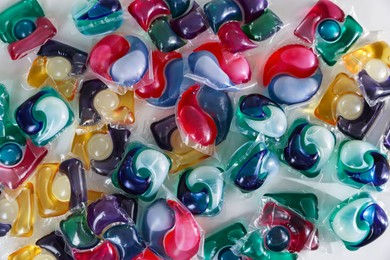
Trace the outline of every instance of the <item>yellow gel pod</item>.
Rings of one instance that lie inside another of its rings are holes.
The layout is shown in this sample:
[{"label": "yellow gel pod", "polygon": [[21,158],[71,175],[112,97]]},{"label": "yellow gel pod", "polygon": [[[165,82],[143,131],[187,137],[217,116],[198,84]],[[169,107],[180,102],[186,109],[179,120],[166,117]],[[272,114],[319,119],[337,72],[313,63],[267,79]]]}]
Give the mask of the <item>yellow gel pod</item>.
[{"label": "yellow gel pod", "polygon": [[343,56],[344,65],[347,70],[354,74],[358,73],[365,68],[368,62],[374,59],[380,60],[388,66],[390,66],[390,50],[389,46],[386,42],[382,41],[378,41],[364,46],[353,51]]},{"label": "yellow gel pod", "polygon": [[87,53],[73,47],[53,40],[49,40],[42,46],[37,54],[37,58],[34,60],[27,77],[27,82],[33,87],[39,88],[44,85],[49,85],[57,88],[57,90],[69,100],[73,100],[74,99],[78,84],[78,78],[84,74],[86,70]]},{"label": "yellow gel pod", "polygon": [[40,255],[42,251],[40,247],[35,245],[28,245],[19,249],[8,256],[8,260],[31,260],[35,259],[36,256]]},{"label": "yellow gel pod", "polygon": [[[97,137],[93,138],[95,135],[103,136],[109,135],[107,125],[104,125],[102,128],[98,129],[98,127],[81,129],[80,134],[76,132],[73,139],[71,152],[79,158],[83,163],[86,170],[90,170],[90,161],[93,156],[96,152],[92,150],[96,145],[93,141]],[[89,142],[92,138],[92,143],[89,146]],[[107,147],[110,148],[110,144],[106,144]],[[103,145],[98,148],[100,149]],[[105,152],[100,152],[103,153]]]},{"label": "yellow gel pod", "polygon": [[48,164],[43,164],[37,169],[36,178],[36,184],[37,188],[36,191],[38,206],[38,210],[39,214],[42,218],[46,218],[58,216],[65,214],[69,209],[70,188],[70,184],[68,179],[65,175],[59,174],[59,163],[46,163]]},{"label": "yellow gel pod", "polygon": [[101,128],[95,127],[96,128],[89,127],[81,129],[81,133],[76,132],[72,145],[72,153],[78,157],[84,164],[85,169],[91,169],[95,172],[101,175],[108,176],[110,175],[120,161],[124,152],[126,144],[130,136],[130,131],[125,128],[114,128],[105,125]]},{"label": "yellow gel pod", "polygon": [[71,64],[66,59],[61,57],[47,58],[43,56],[38,56],[34,61],[30,69],[27,79],[28,84],[33,87],[37,88],[48,85],[55,87],[66,99],[70,101],[74,99],[76,93],[78,81],[76,78],[68,76],[70,72],[71,68]]},{"label": "yellow gel pod", "polygon": [[28,237],[32,235],[33,231],[33,227],[35,219],[34,212],[35,214],[34,201],[34,188],[32,183],[28,182],[28,183],[21,187],[20,193],[16,199],[19,208],[17,216],[12,226],[11,233],[12,236],[21,237]]},{"label": "yellow gel pod", "polygon": [[122,95],[116,93],[109,89],[101,91],[94,97],[93,104],[98,113],[108,122],[111,124],[133,124],[135,120],[134,113],[134,91],[129,91]]},{"label": "yellow gel pod", "polygon": [[114,125],[128,125],[134,123],[135,119],[134,104],[134,91],[128,91],[122,94],[119,94],[109,89],[105,83],[98,79],[92,79],[94,80],[85,81],[82,86],[79,92],[79,108],[80,126],[89,126],[98,124],[102,122]]},{"label": "yellow gel pod", "polygon": [[28,75],[27,77],[27,81],[31,87],[39,87],[43,85],[47,79],[48,78],[48,74],[46,72],[46,65],[47,59],[46,57],[38,56],[33,62]]},{"label": "yellow gel pod", "polygon": [[351,120],[357,119],[362,114],[364,107],[364,99],[358,85],[354,79],[349,77],[343,73],[339,73],[336,77],[326,91],[319,103],[314,112],[315,116],[321,120],[326,122],[332,125],[336,125],[338,116],[341,116],[346,119]]}]

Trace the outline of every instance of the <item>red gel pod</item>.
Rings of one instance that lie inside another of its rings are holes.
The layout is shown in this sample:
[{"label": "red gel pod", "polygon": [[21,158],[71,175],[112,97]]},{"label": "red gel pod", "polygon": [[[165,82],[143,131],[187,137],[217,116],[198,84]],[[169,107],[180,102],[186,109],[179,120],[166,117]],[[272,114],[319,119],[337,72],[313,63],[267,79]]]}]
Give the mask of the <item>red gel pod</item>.
[{"label": "red gel pod", "polygon": [[19,187],[25,180],[29,178],[39,164],[47,154],[47,149],[44,147],[38,147],[33,144],[31,140],[27,139],[24,153],[23,158],[19,163],[19,164],[13,167],[7,167],[0,165],[1,176],[0,179],[0,183],[10,189],[15,189]]},{"label": "red gel pod", "polygon": [[186,209],[182,206],[176,202],[172,200],[168,200],[167,203],[171,208],[174,211],[176,224],[172,230],[168,232],[164,239],[164,245],[167,255],[173,259],[190,259],[195,255],[196,255],[199,249],[201,237],[201,233],[198,226],[191,213]]},{"label": "red gel pod", "polygon": [[90,54],[89,63],[91,68],[96,74],[100,75],[104,78],[111,81],[113,79],[109,73],[109,69],[114,62],[125,55],[130,50],[130,45],[128,41],[123,37],[119,35],[110,35],[105,37],[96,44],[93,48]]},{"label": "red gel pod", "polygon": [[149,65],[149,50],[147,45],[138,37],[129,35],[124,36],[120,35],[109,35],[100,40],[93,48],[90,54],[89,60],[89,64],[92,71],[99,76],[107,80],[112,81],[120,86],[131,87],[140,81],[144,77]]},{"label": "red gel pod", "polygon": [[[177,202],[172,200],[159,198],[147,206],[142,217],[140,228],[144,241],[148,245],[148,249],[136,255],[134,259],[161,259],[184,260],[191,259],[197,255],[199,251],[201,240],[201,230],[191,213],[183,206]],[[144,257],[146,253],[148,257]],[[153,252],[146,252],[150,250]]]},{"label": "red gel pod", "polygon": [[150,27],[151,23],[159,17],[166,15],[170,15],[170,11],[169,9],[163,0],[136,0],[130,4],[128,8],[129,13],[134,17],[137,22],[142,28],[144,31],[148,31],[149,27]]},{"label": "red gel pod", "polygon": [[[144,78],[136,84],[135,88],[135,92],[137,96],[144,99],[153,98],[160,98],[166,88],[167,83],[167,79],[165,73],[166,65],[172,61],[172,60],[182,58],[182,55],[176,52],[172,52],[166,53],[156,50],[152,52],[152,61],[153,69],[152,67],[153,75],[153,79],[150,83],[150,79]],[[148,74],[149,72],[145,73]]]},{"label": "red gel pod", "polygon": [[159,257],[152,252],[154,251],[151,251],[148,247],[145,251],[138,255],[133,259],[131,260],[160,260],[163,259]]},{"label": "red gel pod", "polygon": [[323,21],[328,19],[331,20],[336,20],[340,22],[344,22],[345,15],[341,8],[332,2],[328,0],[319,0],[316,4],[309,12],[295,30],[294,33],[296,36],[309,43],[313,43],[315,38],[317,28],[319,24]]},{"label": "red gel pod", "polygon": [[248,60],[241,54],[234,54],[230,53],[223,48],[220,43],[216,42],[210,42],[202,45],[194,50],[194,52],[203,51],[207,51],[213,54],[217,58],[219,65],[224,72],[228,75],[231,81],[235,84],[241,84],[249,82],[251,78],[251,69]]},{"label": "red gel pod", "polygon": [[20,0],[1,12],[0,15],[0,40],[8,44],[8,50],[10,57],[14,60],[22,58],[34,49],[42,45],[57,33],[56,29],[49,19],[46,18],[43,10],[37,0]]},{"label": "red gel pod", "polygon": [[285,228],[288,232],[290,239],[286,249],[290,252],[299,252],[306,248],[310,250],[315,250],[319,247],[318,234],[314,224],[309,221],[305,219],[300,215],[294,211],[286,207],[282,207],[274,202],[267,202],[263,208],[262,213],[260,217],[257,221],[257,226],[265,226],[271,228],[280,226]]},{"label": "red gel pod", "polygon": [[8,49],[10,56],[12,60],[16,60],[21,58],[27,55],[31,50],[40,46],[53,37],[54,37],[57,32],[56,28],[54,26],[50,21],[50,20],[44,17],[36,19],[36,25],[37,27],[35,31],[28,37],[8,45]]},{"label": "red gel pod", "polygon": [[217,133],[217,128],[215,123],[213,119],[206,113],[202,109],[198,103],[196,96],[201,86],[195,85],[187,91],[183,93],[182,97],[178,104],[178,116],[179,124],[186,135],[188,135],[190,139],[201,145],[206,146],[213,144],[215,141]]},{"label": "red gel pod", "polygon": [[[229,130],[232,118],[232,106],[229,96],[225,92],[216,90],[206,86],[202,87],[195,85],[185,91],[182,96],[177,105],[177,113],[176,115],[177,125],[182,136],[184,143],[196,149],[199,149],[203,152],[209,154],[213,152],[213,146],[219,144],[226,139],[227,134]],[[220,104],[217,106],[214,104]]]},{"label": "red gel pod", "polygon": [[47,154],[47,148],[35,146],[31,140],[24,137],[21,129],[12,123],[11,118],[8,118],[10,102],[9,95],[5,86],[0,83],[0,174],[0,184],[10,189],[16,189],[26,180],[32,175],[36,168]]},{"label": "red gel pod", "polygon": [[288,45],[281,48],[274,52],[268,59],[264,67],[263,82],[264,86],[268,86],[273,78],[280,75],[284,74],[298,78],[306,78],[311,76],[315,73],[319,66],[319,61],[313,50],[309,48],[302,45],[295,44],[293,45]]}]

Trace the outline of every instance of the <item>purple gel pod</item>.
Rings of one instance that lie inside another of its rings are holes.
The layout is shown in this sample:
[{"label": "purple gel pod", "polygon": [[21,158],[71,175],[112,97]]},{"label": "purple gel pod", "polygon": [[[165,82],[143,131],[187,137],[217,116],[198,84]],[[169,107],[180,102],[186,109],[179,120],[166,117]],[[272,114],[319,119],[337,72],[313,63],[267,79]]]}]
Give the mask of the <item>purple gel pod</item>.
[{"label": "purple gel pod", "polygon": [[121,160],[123,154],[125,150],[126,143],[127,143],[130,137],[130,131],[124,128],[113,128],[109,126],[108,128],[113,144],[113,149],[111,155],[107,158],[103,160],[91,160],[91,168],[97,173],[104,176],[109,176],[114,170]]},{"label": "purple gel pod", "polygon": [[107,195],[101,199],[89,205],[87,209],[87,220],[88,224],[93,232],[98,235],[102,234],[103,231],[109,226],[115,223],[123,223],[125,224],[130,222],[131,220],[126,211],[120,207],[120,203],[115,196]]},{"label": "purple gel pod", "polygon": [[370,107],[368,103],[364,100],[364,105],[362,113],[357,119],[351,120],[346,119],[341,116],[338,117],[337,124],[339,130],[346,135],[356,139],[363,139],[363,138],[371,127],[377,118],[381,111],[384,105],[383,102],[377,104],[372,107]]},{"label": "purple gel pod", "polygon": [[175,33],[181,37],[185,39],[189,40],[194,38],[203,32],[207,30],[206,22],[199,8],[198,4],[194,3],[190,11],[184,15],[180,17],[170,21],[171,26]]},{"label": "purple gel pod", "polygon": [[178,128],[176,124],[176,119],[174,114],[173,114],[157,122],[152,123],[151,126],[151,131],[156,142],[158,146],[162,149],[173,152],[173,148],[171,144],[171,137],[172,135]]},{"label": "purple gel pod", "polygon": [[123,195],[119,194],[115,194],[112,196],[115,196],[120,205],[121,208],[126,211],[127,215],[132,219],[135,224],[136,222],[138,210],[138,204],[136,200],[132,198],[129,198]]},{"label": "purple gel pod", "polygon": [[69,207],[71,210],[81,208],[87,201],[87,189],[85,177],[85,171],[83,167],[83,163],[78,159],[72,158],[62,162],[59,167],[59,171],[67,176],[69,180],[71,189],[71,196],[69,202]]},{"label": "purple gel pod", "polygon": [[97,110],[95,109],[93,104],[95,96],[100,92],[108,88],[105,83],[98,79],[95,79],[84,82],[80,90],[79,95],[79,111],[80,125],[85,126],[94,125],[101,121],[101,117]]},{"label": "purple gel pod", "polygon": [[263,14],[265,9],[268,7],[268,1],[266,0],[235,0],[239,5],[241,8],[243,12],[244,21],[245,23],[249,23],[253,21]]},{"label": "purple gel pod", "polygon": [[375,100],[386,97],[390,95],[390,77],[386,80],[383,82],[378,82],[371,77],[365,70],[362,70],[358,75],[360,83],[367,97],[371,100]]},{"label": "purple gel pod", "polygon": [[69,254],[68,256],[67,252],[71,251],[65,242],[62,236],[58,235],[54,231],[49,234],[39,239],[36,243],[39,247],[44,249],[52,254],[58,260],[71,260],[73,259]]}]

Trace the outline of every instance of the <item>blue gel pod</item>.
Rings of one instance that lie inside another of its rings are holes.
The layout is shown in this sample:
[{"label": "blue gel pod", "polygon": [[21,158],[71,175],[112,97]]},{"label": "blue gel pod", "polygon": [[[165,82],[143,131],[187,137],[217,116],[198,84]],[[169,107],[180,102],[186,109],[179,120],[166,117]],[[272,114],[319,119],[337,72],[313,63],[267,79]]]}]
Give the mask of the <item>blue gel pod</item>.
[{"label": "blue gel pod", "polygon": [[227,74],[221,68],[217,58],[211,52],[205,51],[198,51],[190,54],[188,60],[191,72],[202,81],[207,85],[211,86],[218,89],[226,89],[234,85]]},{"label": "blue gel pod", "polygon": [[269,86],[269,94],[271,99],[274,100],[280,104],[286,104],[288,105],[300,103],[307,101],[313,97],[317,92],[321,84],[322,80],[322,74],[319,68],[314,75],[308,78],[298,78],[287,75],[281,75],[274,78],[271,82]]},{"label": "blue gel pod", "polygon": [[[158,254],[164,256],[165,254],[165,249],[163,243],[164,238],[167,232],[173,228],[175,224],[175,212],[170,208],[165,199],[158,199],[151,204],[145,211],[141,225],[141,233],[143,238],[150,248]],[[156,225],[156,221],[160,222]]]},{"label": "blue gel pod", "polygon": [[171,160],[163,153],[148,147],[138,142],[134,142],[127,146],[126,154],[119,166],[112,175],[112,179],[114,186],[121,189],[127,193],[135,196],[139,196],[143,199],[148,200],[153,199],[164,181],[171,167]]},{"label": "blue gel pod", "polygon": [[366,192],[362,192],[351,197],[337,205],[332,212],[329,220],[330,226],[334,233],[341,239],[348,250],[354,251],[374,241],[384,233],[388,226],[388,219],[387,215],[380,205],[372,198],[370,194]]},{"label": "blue gel pod", "polygon": [[18,125],[23,132],[28,135],[37,146],[43,146],[45,145],[57,137],[62,131],[73,123],[74,117],[73,113],[68,103],[53,89],[47,87],[28,99],[18,107],[15,114],[15,118]]},{"label": "blue gel pod", "polygon": [[197,215],[211,216],[219,213],[221,209],[223,200],[224,182],[222,176],[222,170],[217,167],[206,165],[187,170],[181,175],[177,190],[177,196],[182,203],[189,209],[192,214]]},{"label": "blue gel pod", "polygon": [[[199,90],[197,98],[199,105],[203,111],[210,115],[213,119],[217,127],[218,132],[216,139],[216,145],[220,144],[221,142],[225,140],[230,128],[231,120],[232,122],[233,112],[230,99],[226,92],[218,91],[208,87],[204,87]],[[217,106],[214,104],[218,104]]]},{"label": "blue gel pod", "polygon": [[278,172],[280,163],[276,155],[267,148],[264,143],[256,143],[251,141],[246,143],[236,150],[236,152],[231,157],[227,168],[230,173],[230,178],[234,185],[240,189],[244,193],[256,190],[262,186],[269,174],[275,174]]},{"label": "blue gel pod", "polygon": [[384,186],[389,181],[390,169],[389,163],[385,155],[380,152],[374,145],[364,141],[352,140],[353,141],[348,141],[341,144],[338,159],[338,166],[337,170],[340,181],[353,187],[360,188],[368,184],[368,187],[372,187],[379,191],[383,190]]},{"label": "blue gel pod", "polygon": [[131,86],[140,81],[143,77],[148,69],[149,63],[148,61],[149,57],[149,51],[147,47],[144,42],[138,38],[133,36],[125,36],[126,40],[130,43],[130,49],[126,55],[122,57],[115,61],[110,69],[110,73],[114,81],[123,84],[127,86]]},{"label": "blue gel pod", "polygon": [[277,104],[263,95],[257,94],[250,94],[240,98],[236,112],[237,124],[243,134],[247,135],[253,138],[256,138],[258,134],[262,134],[268,137],[275,138],[281,137],[287,131],[287,118],[282,108]]},{"label": "blue gel pod", "polygon": [[295,121],[291,127],[291,131],[289,135],[287,146],[283,149],[283,157],[286,163],[293,168],[299,171],[307,177],[313,178],[319,175],[321,169],[327,162],[331,156],[334,150],[336,140],[334,134],[324,127],[309,123],[306,119],[300,118]]}]

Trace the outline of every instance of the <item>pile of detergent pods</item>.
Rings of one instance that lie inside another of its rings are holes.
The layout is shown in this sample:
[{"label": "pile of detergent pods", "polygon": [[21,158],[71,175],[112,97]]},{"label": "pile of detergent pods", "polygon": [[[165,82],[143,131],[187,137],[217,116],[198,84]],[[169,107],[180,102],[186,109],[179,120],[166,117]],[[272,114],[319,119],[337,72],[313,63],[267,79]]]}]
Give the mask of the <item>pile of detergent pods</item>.
[{"label": "pile of detergent pods", "polygon": [[[13,60],[24,60],[30,68],[18,79],[23,87],[16,92],[12,84],[0,83],[0,252],[10,260],[53,259],[156,260],[161,259],[252,260],[291,260],[300,258],[303,251],[323,250],[324,254],[331,243],[353,251],[370,244],[384,233],[389,224],[384,204],[377,200],[379,192],[386,190],[390,172],[390,120],[385,114],[390,93],[390,46],[364,30],[352,13],[348,14],[331,0],[317,0],[301,12],[295,24],[283,21],[268,0],[130,0],[76,0],[69,17],[79,37],[92,39],[88,50],[57,39],[57,24],[36,0],[17,0],[0,12],[0,39]],[[241,207],[254,208],[237,218],[208,229],[201,227],[232,210],[239,212]],[[335,197],[332,190],[320,191],[315,184],[334,184],[354,192],[345,197]],[[235,205],[229,202],[228,192],[243,201],[255,198],[258,204]],[[274,177],[280,175],[277,185],[270,186]],[[371,137],[374,130],[381,131],[376,139]]]}]

